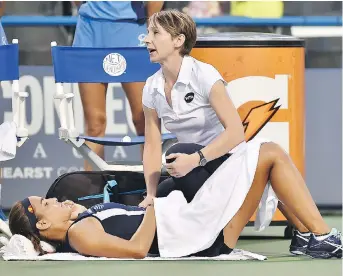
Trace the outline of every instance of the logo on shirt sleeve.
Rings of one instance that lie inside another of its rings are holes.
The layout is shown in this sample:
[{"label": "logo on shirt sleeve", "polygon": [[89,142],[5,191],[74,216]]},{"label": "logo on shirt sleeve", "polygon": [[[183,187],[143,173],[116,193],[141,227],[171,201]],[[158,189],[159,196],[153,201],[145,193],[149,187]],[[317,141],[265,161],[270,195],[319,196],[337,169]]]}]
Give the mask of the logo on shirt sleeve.
[{"label": "logo on shirt sleeve", "polygon": [[194,97],[194,93],[192,92],[188,93],[187,93],[184,98],[184,100],[187,102],[185,103],[189,103],[193,101]]},{"label": "logo on shirt sleeve", "polygon": [[104,204],[100,203],[101,204],[97,204],[90,208],[90,209],[94,209],[91,211],[93,211],[97,212],[102,210],[103,208],[104,210]]}]

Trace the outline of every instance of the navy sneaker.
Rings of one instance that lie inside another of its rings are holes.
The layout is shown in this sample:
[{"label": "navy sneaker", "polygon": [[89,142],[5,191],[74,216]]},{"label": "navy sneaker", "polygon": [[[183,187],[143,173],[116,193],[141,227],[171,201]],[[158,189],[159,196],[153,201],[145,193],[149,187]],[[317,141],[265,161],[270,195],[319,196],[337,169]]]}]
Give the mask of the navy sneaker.
[{"label": "navy sneaker", "polygon": [[305,255],[308,244],[309,241],[311,236],[310,232],[304,233],[298,232],[300,231],[295,230],[293,234],[289,251],[293,254],[296,255]]},{"label": "navy sneaker", "polygon": [[320,236],[316,236],[312,234],[307,247],[306,254],[313,258],[321,258],[325,259],[334,258],[342,258],[342,242],[341,233],[337,229],[333,228],[329,234]]}]

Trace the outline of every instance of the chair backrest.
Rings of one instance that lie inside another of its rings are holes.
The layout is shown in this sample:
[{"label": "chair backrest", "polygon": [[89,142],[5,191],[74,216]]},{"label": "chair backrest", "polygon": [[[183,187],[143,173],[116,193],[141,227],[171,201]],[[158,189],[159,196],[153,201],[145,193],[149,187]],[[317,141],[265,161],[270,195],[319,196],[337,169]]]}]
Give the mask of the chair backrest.
[{"label": "chair backrest", "polygon": [[4,45],[0,46],[0,81],[5,81],[18,80],[19,78],[19,49],[18,44],[7,44],[9,45]]},{"label": "chair backrest", "polygon": [[141,82],[144,82],[150,76],[160,69],[160,64],[155,64],[150,62],[148,50],[142,47],[122,48],[89,48],[83,47],[55,46],[52,42],[52,58],[56,83],[80,83],[84,82],[103,83]]},{"label": "chair backrest", "polygon": [[3,45],[0,46],[0,81],[12,81],[12,107],[13,121],[16,125],[17,145],[20,147],[26,140],[28,136],[28,130],[25,126],[26,117],[25,114],[25,100],[28,96],[28,92],[20,92],[19,87],[19,48],[17,39],[13,39],[13,44]]}]

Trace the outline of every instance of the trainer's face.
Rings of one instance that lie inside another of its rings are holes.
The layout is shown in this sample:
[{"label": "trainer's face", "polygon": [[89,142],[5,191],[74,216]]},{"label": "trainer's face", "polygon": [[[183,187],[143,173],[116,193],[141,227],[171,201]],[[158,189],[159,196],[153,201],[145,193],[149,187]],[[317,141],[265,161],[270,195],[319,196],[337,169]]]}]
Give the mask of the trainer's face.
[{"label": "trainer's face", "polygon": [[[58,202],[56,198],[46,199],[39,197],[33,196],[29,198],[30,202],[33,208],[35,216],[37,217],[38,223],[44,225],[48,228],[52,225],[57,225],[63,223],[70,220],[73,209],[73,205],[69,202]],[[45,230],[44,228],[39,230]]]},{"label": "trainer's face", "polygon": [[173,38],[170,33],[169,33],[158,24],[154,24],[150,23],[148,29],[148,33],[146,37],[145,36],[145,41],[147,48],[149,52],[151,62],[160,63],[171,57],[175,56],[180,55],[180,49],[184,42],[184,35],[176,36],[178,37]]}]

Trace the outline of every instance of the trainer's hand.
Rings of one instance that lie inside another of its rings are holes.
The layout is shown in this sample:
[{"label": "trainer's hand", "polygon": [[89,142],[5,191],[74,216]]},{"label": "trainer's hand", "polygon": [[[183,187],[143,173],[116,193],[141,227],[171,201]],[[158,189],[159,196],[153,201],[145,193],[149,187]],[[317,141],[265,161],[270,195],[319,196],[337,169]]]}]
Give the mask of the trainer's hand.
[{"label": "trainer's hand", "polygon": [[[186,175],[191,171],[198,166],[200,158],[198,154],[191,154],[176,153],[166,156],[166,158],[167,162],[165,166],[167,170],[170,175],[177,178],[182,177]],[[168,159],[176,159],[172,162],[168,164]]]},{"label": "trainer's hand", "polygon": [[143,201],[139,204],[139,207],[147,208],[147,206],[153,204],[153,201],[155,197],[150,195],[147,195]]}]

